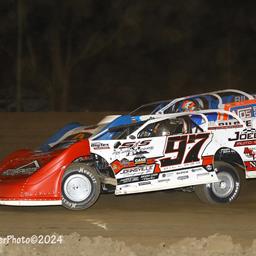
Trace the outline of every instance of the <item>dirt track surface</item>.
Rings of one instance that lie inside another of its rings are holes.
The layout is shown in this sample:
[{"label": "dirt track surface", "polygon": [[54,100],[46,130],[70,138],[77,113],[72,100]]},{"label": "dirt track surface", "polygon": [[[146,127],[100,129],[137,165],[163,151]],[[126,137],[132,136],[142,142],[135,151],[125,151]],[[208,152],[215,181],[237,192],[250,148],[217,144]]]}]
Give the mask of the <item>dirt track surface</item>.
[{"label": "dirt track surface", "polygon": [[[201,203],[193,193],[176,192],[160,192],[126,196],[102,195],[93,207],[87,210],[81,211],[73,211],[67,210],[61,207],[14,207],[0,206],[0,235],[4,236],[11,233],[17,235],[47,234],[55,232],[65,235],[76,232],[83,236],[92,237],[98,236],[109,237],[113,239],[124,241],[129,244],[139,243],[146,245],[156,245],[163,242],[167,244],[179,241],[181,238],[192,237],[201,238],[216,234],[230,235],[234,241],[247,246],[251,244],[252,240],[256,238],[256,199],[255,195],[251,198],[249,194],[244,196],[240,201],[231,205],[219,206],[208,205]],[[256,183],[254,182],[249,185],[252,192]]]},{"label": "dirt track surface", "polygon": [[[84,246],[95,246],[95,239],[101,239],[99,244],[114,243],[120,243],[125,240],[125,244],[114,244],[126,255],[151,255],[157,255],[151,251],[155,248],[173,246],[183,242],[180,246],[191,243],[205,248],[204,239],[208,237],[226,248],[231,244],[230,255],[234,255],[232,249],[238,250],[238,255],[245,252],[237,249],[236,244],[238,243],[245,248],[256,248],[256,243],[251,247],[253,241],[256,237],[256,181],[249,180],[240,200],[230,205],[219,206],[201,203],[193,193],[185,193],[176,191],[148,193],[136,195],[122,196],[116,196],[109,194],[102,195],[93,207],[84,211],[72,211],[59,207],[14,207],[0,206],[0,236],[4,237],[10,234],[28,236],[35,234],[50,234],[57,233],[63,235],[69,235],[74,232],[78,234],[66,238],[73,246],[79,241],[84,239]],[[72,120],[70,114],[57,118],[52,113],[49,121],[44,113],[44,120],[40,116],[31,114],[26,117],[14,116],[7,118],[7,122],[1,126],[5,131],[5,136],[0,137],[5,153],[17,148],[15,138],[19,140],[19,146],[27,140],[33,147],[35,142],[42,141],[58,127]],[[8,122],[14,124],[15,118],[26,121],[22,123],[22,129],[15,132],[8,128]],[[35,141],[31,138],[31,134],[35,136],[37,127],[41,129]],[[77,119],[86,119],[85,115],[77,114]],[[138,250],[134,248],[135,244],[142,246]],[[131,251],[126,248],[133,248],[137,252]],[[169,253],[163,254],[158,255],[174,255]],[[187,248],[187,253],[183,255],[190,255]],[[40,125],[36,122],[42,120]],[[105,255],[112,255],[107,253],[107,248]],[[79,235],[84,238],[77,238]],[[19,137],[22,133],[24,137]],[[104,238],[94,238],[100,236]]]}]

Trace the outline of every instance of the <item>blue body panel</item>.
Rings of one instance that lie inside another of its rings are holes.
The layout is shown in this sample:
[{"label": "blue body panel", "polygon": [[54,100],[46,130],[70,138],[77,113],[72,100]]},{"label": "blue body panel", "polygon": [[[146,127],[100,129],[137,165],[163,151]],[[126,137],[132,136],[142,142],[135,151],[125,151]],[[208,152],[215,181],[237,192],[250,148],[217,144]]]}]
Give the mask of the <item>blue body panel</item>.
[{"label": "blue body panel", "polygon": [[[246,118],[256,117],[256,104],[247,104],[249,105],[237,106],[233,107],[229,110],[232,112],[235,112],[239,117],[243,118],[244,117],[244,118],[248,117]],[[239,112],[242,110],[246,110],[246,116],[240,116],[242,115]]]},{"label": "blue body panel", "polygon": [[[133,120],[131,116],[129,115],[124,115],[115,119],[110,123],[105,126],[100,132],[98,137],[94,138],[94,140],[111,140],[112,138],[115,134],[115,132],[107,132],[108,129],[113,127],[117,127],[118,126],[131,124]],[[105,130],[107,131],[101,135],[100,133]]]},{"label": "blue body panel", "polygon": [[[208,94],[210,95],[200,95],[189,97],[175,103],[169,109],[175,112],[182,112],[182,103],[186,100],[191,100],[197,103],[198,106],[201,106],[202,109],[218,109],[220,101],[216,96]],[[112,131],[113,132],[108,131],[109,128],[136,123],[141,121],[141,116],[124,115],[114,119],[111,123],[107,124],[98,134],[100,134],[93,139],[96,140],[111,140],[116,133]],[[41,145],[40,150],[47,151],[52,147],[48,145],[57,141],[68,132],[72,130],[81,126],[81,124],[77,123],[70,123],[58,131],[45,142]],[[220,96],[223,104],[233,102],[239,100],[236,98],[242,99],[246,99],[245,96],[239,96],[236,94],[233,95],[233,94]],[[161,109],[168,103],[165,102],[163,103],[159,103],[154,109],[151,114],[154,114]],[[256,117],[256,104],[250,104],[249,108],[251,112],[251,117]],[[216,121],[218,118],[217,114],[207,114],[208,121]],[[193,120],[196,124],[201,125],[203,121],[200,117],[194,115]],[[238,112],[246,107],[244,106],[239,106],[231,109],[231,111]],[[171,113],[170,111],[166,113]]]},{"label": "blue body panel", "polygon": [[59,130],[53,135],[49,138],[48,139],[47,141],[42,144],[39,148],[40,151],[46,152],[51,149],[50,145],[48,145],[57,141],[68,132],[72,130],[81,126],[83,126],[79,123],[73,122],[75,123],[70,123],[65,126]]}]

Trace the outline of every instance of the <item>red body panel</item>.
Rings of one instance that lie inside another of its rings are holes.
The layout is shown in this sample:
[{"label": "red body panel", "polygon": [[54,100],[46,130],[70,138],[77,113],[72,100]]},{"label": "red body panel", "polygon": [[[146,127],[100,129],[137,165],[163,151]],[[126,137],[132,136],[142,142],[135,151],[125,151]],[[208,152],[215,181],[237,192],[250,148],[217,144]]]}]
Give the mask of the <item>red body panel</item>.
[{"label": "red body panel", "polygon": [[[76,158],[83,157],[90,155],[90,149],[88,140],[83,140],[76,143],[65,149],[53,151],[54,152],[42,153],[35,152],[28,150],[23,150],[15,152],[6,157],[0,164],[0,196],[0,200],[61,200],[61,181],[65,168],[71,164]],[[30,176],[5,176],[1,175],[2,172],[8,169],[13,169],[35,160],[40,163],[40,168]]]}]

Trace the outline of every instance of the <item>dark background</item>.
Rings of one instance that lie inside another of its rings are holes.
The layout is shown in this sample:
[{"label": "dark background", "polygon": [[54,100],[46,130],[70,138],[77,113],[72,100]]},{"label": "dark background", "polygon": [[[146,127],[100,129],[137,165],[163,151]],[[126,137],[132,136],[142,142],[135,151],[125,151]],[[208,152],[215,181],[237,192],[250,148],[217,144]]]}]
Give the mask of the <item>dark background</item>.
[{"label": "dark background", "polygon": [[115,111],[128,110],[147,102],[226,88],[235,88],[255,93],[254,85],[256,81],[256,10],[254,1],[164,0],[119,0],[112,1],[106,0],[0,0],[0,111]]}]

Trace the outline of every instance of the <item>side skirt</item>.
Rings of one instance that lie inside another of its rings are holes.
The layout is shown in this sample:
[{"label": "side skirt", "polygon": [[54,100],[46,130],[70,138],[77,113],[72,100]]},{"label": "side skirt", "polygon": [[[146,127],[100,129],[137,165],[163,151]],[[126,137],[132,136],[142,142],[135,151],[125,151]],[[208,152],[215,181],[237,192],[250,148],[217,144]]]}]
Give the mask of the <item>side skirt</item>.
[{"label": "side skirt", "polygon": [[62,201],[60,200],[53,200],[49,201],[37,200],[39,201],[33,200],[0,200],[0,205],[17,206],[47,206],[58,205],[62,205]]}]

